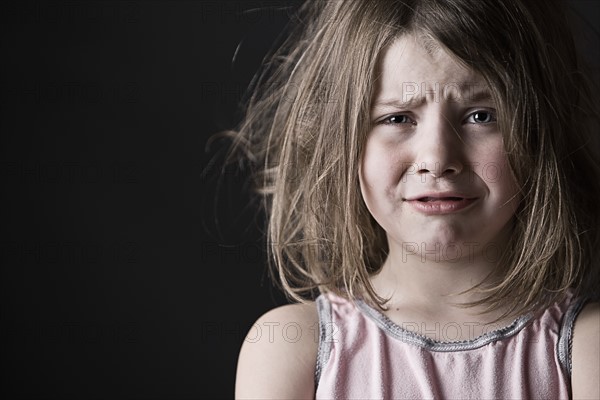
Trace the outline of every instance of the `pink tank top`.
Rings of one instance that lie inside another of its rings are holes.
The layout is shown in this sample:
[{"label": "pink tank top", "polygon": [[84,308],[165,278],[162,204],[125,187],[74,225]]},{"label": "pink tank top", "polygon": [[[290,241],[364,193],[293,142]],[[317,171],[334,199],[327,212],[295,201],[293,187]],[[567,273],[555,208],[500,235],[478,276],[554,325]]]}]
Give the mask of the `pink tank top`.
[{"label": "pink tank top", "polygon": [[359,300],[354,305],[349,301],[329,293],[317,297],[320,337],[315,378],[317,399],[500,399],[570,399],[570,347],[574,321],[584,302],[569,295],[562,301],[535,315],[525,315],[515,320],[511,325],[487,333],[472,340],[456,342],[438,342],[405,329],[391,321],[382,313]]}]

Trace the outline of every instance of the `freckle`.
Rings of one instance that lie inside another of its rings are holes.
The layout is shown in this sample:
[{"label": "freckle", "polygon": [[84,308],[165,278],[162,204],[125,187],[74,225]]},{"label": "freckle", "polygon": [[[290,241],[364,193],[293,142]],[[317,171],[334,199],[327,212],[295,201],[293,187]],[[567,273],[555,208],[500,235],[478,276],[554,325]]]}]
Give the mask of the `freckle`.
[{"label": "freckle", "polygon": [[399,307],[398,308],[397,306],[396,311],[399,311]]}]

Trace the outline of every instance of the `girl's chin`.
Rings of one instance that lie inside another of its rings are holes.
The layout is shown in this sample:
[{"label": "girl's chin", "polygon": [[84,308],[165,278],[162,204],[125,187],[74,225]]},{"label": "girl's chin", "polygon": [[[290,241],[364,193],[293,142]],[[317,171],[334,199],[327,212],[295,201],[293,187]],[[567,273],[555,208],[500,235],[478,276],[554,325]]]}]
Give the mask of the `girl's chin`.
[{"label": "girl's chin", "polygon": [[392,246],[397,248],[396,251],[392,250],[392,252],[400,252],[402,261],[407,260],[407,257],[417,257],[424,262],[467,262],[474,259],[475,255],[480,252],[481,247],[477,241],[470,241],[457,238],[456,239],[448,238],[423,240],[423,238],[416,239],[413,241],[404,241],[398,246]]}]

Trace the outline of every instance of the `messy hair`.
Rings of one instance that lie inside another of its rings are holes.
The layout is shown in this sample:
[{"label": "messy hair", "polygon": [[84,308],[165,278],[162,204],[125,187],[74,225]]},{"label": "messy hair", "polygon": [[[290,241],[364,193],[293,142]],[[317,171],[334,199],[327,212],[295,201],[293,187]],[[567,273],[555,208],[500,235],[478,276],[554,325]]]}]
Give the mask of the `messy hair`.
[{"label": "messy hair", "polygon": [[596,161],[599,129],[597,105],[591,85],[581,65],[568,24],[566,7],[557,1],[515,0],[388,0],[310,1],[300,8],[288,38],[270,57],[251,87],[244,118],[234,133],[233,153],[242,149],[256,172],[257,189],[263,196],[268,218],[269,263],[274,277],[289,297],[301,302],[327,290],[350,299],[362,297],[383,308],[386,300],[376,294],[368,279],[380,270],[389,250],[385,233],[370,214],[361,196],[358,174],[370,125],[369,117],[378,64],[384,51],[401,35],[413,34],[442,48],[461,63],[481,74],[488,84],[498,108],[498,120],[511,170],[520,189],[520,199],[509,244],[500,261],[504,279],[473,287],[484,295],[481,301],[469,305],[484,304],[491,310],[507,305],[509,312],[530,312],[557,299],[569,290],[593,296],[598,287],[598,268],[594,262],[599,248],[600,169]]}]

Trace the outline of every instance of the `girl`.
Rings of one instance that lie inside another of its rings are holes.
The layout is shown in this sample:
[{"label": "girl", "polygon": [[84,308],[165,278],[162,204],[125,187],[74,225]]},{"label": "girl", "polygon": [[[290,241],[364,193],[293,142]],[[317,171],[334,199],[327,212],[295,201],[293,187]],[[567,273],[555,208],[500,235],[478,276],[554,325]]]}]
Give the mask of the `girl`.
[{"label": "girl", "polygon": [[249,331],[239,358],[235,396],[243,398],[599,398],[599,336],[598,277],[600,174],[595,158],[598,147],[598,110],[592,99],[595,94],[583,73],[566,20],[567,10],[557,1],[513,0],[309,1],[301,10],[296,32],[281,46],[256,84],[234,147],[246,150],[257,167],[269,217],[268,230],[273,271],[288,295],[300,303],[284,306],[264,314]]}]

